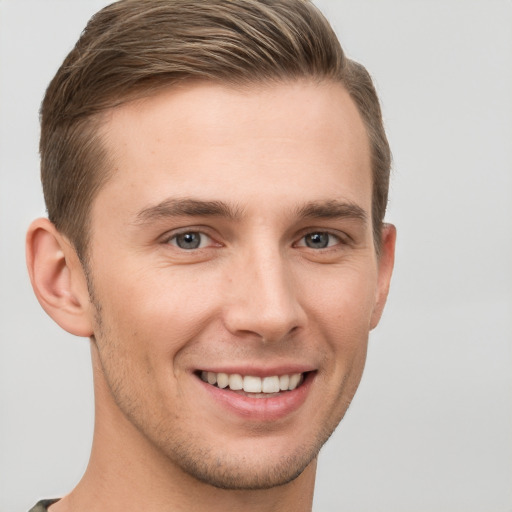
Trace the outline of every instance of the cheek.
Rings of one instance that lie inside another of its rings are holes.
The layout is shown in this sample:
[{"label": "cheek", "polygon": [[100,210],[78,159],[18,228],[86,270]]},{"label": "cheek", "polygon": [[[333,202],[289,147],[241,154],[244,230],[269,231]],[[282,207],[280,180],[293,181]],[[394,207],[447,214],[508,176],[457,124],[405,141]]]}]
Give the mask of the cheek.
[{"label": "cheek", "polygon": [[[121,272],[98,276],[97,281],[102,283],[97,290],[97,298],[101,305],[101,315],[108,337],[123,341],[117,348],[130,353],[132,357],[155,359],[154,364],[159,364],[157,360],[170,358],[199,333],[209,323],[217,308],[216,294],[209,291],[216,288],[212,281],[188,272],[176,272],[169,267],[150,273],[141,271],[130,274],[130,278],[123,279]],[[119,345],[114,340],[109,341]]]},{"label": "cheek", "polygon": [[337,395],[341,393],[347,397],[353,395],[358,384],[365,364],[369,329],[375,300],[376,272],[371,265],[363,268],[353,266],[353,268],[346,267],[335,272],[330,278],[323,281],[323,286],[318,288],[309,307],[311,322],[318,338],[324,340],[322,348],[325,364],[325,376],[337,384],[331,390]]},{"label": "cheek", "polygon": [[357,334],[368,333],[375,302],[377,281],[377,273],[374,265],[352,265],[342,268],[334,269],[329,273],[316,280],[306,283],[306,288],[314,290],[308,294],[304,291],[301,296],[308,297],[308,308],[319,324],[323,326],[334,334],[343,334],[348,342],[354,337],[354,342],[358,338]]}]

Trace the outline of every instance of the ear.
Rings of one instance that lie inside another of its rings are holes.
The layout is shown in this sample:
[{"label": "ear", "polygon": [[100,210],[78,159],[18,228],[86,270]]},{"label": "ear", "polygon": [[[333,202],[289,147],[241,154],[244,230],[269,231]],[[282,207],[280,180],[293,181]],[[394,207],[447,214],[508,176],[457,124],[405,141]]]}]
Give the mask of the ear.
[{"label": "ear", "polygon": [[370,329],[375,328],[380,320],[387,299],[394,262],[396,235],[396,229],[394,225],[390,224],[384,224],[382,229],[381,240],[381,249],[378,258],[378,277],[376,295],[374,307],[372,314]]},{"label": "ear", "polygon": [[92,306],[90,302],[85,274],[76,252],[69,241],[62,235],[48,219],[40,218],[31,223],[27,234],[26,243],[26,253],[28,270],[33,289],[39,302],[48,315],[59,325],[64,329],[74,335],[88,337],[93,334],[92,323]]}]

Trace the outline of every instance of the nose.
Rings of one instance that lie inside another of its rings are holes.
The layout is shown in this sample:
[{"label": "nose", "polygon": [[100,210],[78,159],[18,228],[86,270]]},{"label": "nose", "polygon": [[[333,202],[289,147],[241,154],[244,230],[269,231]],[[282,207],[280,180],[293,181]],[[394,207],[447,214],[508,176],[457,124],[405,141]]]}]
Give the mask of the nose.
[{"label": "nose", "polygon": [[272,250],[263,249],[251,252],[230,268],[227,283],[227,303],[224,315],[224,321],[227,328],[231,333],[237,336],[255,335],[265,342],[280,341],[304,325],[306,318],[305,312],[299,300],[298,280],[289,264],[278,249]]}]

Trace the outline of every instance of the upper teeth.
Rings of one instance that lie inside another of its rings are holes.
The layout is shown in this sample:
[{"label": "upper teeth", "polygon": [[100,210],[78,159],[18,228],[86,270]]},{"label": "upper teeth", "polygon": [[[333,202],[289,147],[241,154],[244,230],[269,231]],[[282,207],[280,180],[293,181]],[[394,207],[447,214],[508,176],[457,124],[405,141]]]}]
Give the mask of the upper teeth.
[{"label": "upper teeth", "polygon": [[280,391],[294,390],[304,378],[301,373],[290,374],[278,376],[270,376],[262,378],[255,376],[235,374],[220,373],[201,371],[201,379],[209,384],[216,385],[221,388],[229,387],[232,390],[241,390],[251,393],[276,393]]}]

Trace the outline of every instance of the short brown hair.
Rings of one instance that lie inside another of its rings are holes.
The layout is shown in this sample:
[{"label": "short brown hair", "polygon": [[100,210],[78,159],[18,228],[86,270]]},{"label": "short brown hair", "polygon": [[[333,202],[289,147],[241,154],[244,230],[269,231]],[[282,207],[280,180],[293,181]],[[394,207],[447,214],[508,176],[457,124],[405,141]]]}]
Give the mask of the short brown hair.
[{"label": "short brown hair", "polygon": [[90,227],[89,218],[91,205],[99,188],[109,177],[109,156],[98,133],[104,111],[130,100],[184,80],[206,80],[236,84],[308,78],[341,82],[357,105],[367,130],[371,147],[373,180],[372,215],[375,242],[378,250],[382,223],[386,209],[391,158],[378,99],[371,79],[364,67],[346,57],[331,26],[311,2],[304,0],[122,0],[103,9],[92,17],[75,46],[66,58],[47,89],[41,108],[41,176],[49,219],[73,244],[81,260],[85,260]]}]

